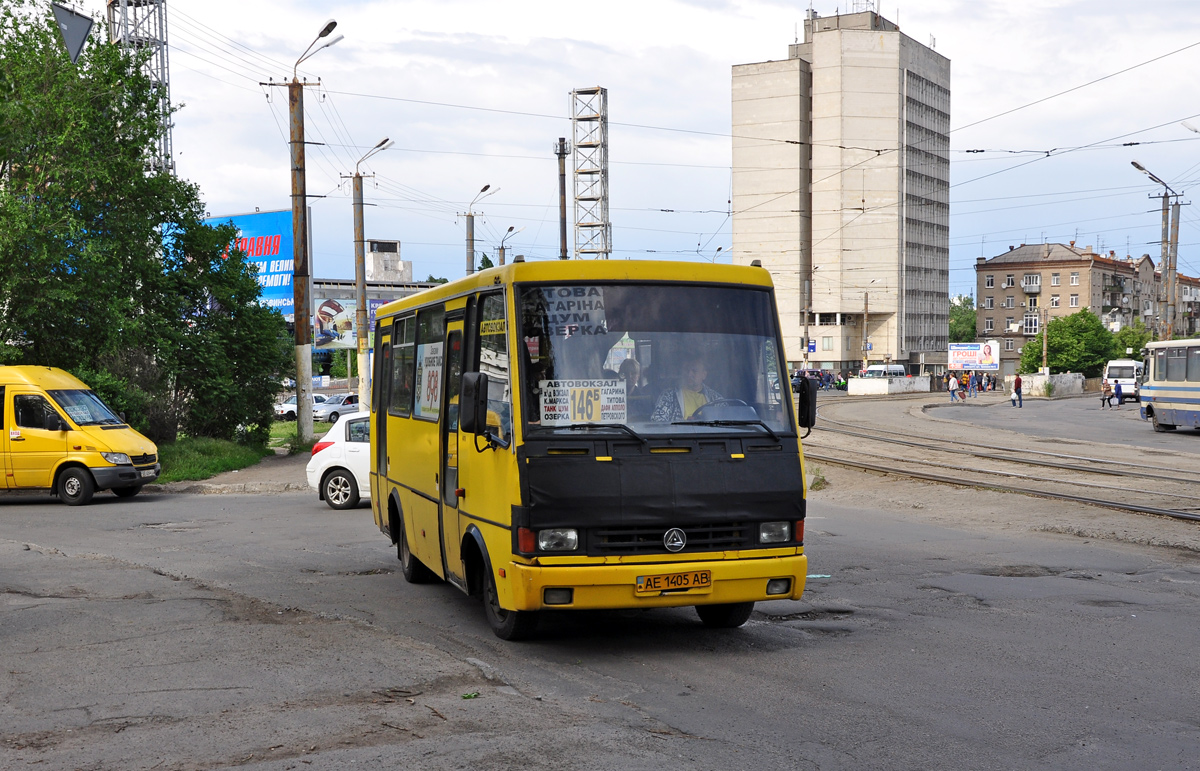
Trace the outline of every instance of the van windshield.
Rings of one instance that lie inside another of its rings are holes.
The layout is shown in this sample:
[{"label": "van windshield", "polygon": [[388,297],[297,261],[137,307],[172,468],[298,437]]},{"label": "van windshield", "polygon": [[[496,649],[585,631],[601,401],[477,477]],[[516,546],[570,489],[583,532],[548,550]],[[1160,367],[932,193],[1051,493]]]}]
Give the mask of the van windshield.
[{"label": "van windshield", "polygon": [[73,422],[80,426],[89,425],[121,425],[125,423],[111,411],[92,390],[72,389],[70,390],[52,390],[48,392],[53,399],[67,414]]},{"label": "van windshield", "polygon": [[1108,378],[1113,379],[1130,379],[1134,378],[1134,366],[1110,366],[1108,369]]},{"label": "van windshield", "polygon": [[782,353],[776,330],[776,316],[770,292],[767,288],[696,285],[617,283],[574,283],[518,286],[521,369],[525,422],[530,431],[618,430],[643,434],[700,434],[734,430],[774,435],[794,433],[790,401],[782,381]]}]

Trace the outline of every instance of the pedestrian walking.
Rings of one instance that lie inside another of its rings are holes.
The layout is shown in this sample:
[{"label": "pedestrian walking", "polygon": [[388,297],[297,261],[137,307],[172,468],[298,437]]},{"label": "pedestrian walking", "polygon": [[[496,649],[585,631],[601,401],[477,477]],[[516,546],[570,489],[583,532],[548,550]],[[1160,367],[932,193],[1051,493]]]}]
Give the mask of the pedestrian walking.
[{"label": "pedestrian walking", "polygon": [[977,389],[978,385],[976,375],[973,371],[969,376],[968,385],[968,397],[977,397]]},{"label": "pedestrian walking", "polygon": [[1013,386],[1013,393],[1015,394],[1016,406],[1019,408],[1023,408],[1022,384],[1022,380],[1019,374],[1015,376]]},{"label": "pedestrian walking", "polygon": [[1102,385],[1101,406],[1102,409],[1106,409],[1111,408],[1111,401],[1113,393],[1112,388],[1108,381],[1104,380]]},{"label": "pedestrian walking", "polygon": [[1114,396],[1115,395],[1117,401],[1117,405],[1116,409],[1120,409],[1123,404],[1124,395],[1122,385],[1118,380],[1115,386]]},{"label": "pedestrian walking", "polygon": [[948,378],[947,386],[950,396],[950,402],[953,403],[956,401],[956,397],[959,386],[959,382],[957,378],[951,375]]}]

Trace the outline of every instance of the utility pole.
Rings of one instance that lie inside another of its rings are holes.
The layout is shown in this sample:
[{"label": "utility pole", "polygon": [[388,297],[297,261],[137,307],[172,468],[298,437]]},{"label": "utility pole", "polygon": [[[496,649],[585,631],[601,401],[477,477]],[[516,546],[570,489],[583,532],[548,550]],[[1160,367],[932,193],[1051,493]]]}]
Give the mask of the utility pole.
[{"label": "utility pole", "polygon": [[1042,354],[1042,366],[1043,374],[1049,376],[1048,361],[1048,308],[1043,308],[1041,313],[1042,317],[1042,335],[1043,339]]},{"label": "utility pole", "polygon": [[864,291],[864,310],[863,319],[862,342],[862,347],[863,357],[862,366],[864,373],[868,366],[868,334],[867,327],[868,325],[869,293]]},{"label": "utility pole", "polygon": [[1180,203],[1177,195],[1172,207],[1172,217],[1167,270],[1167,286],[1168,298],[1167,313],[1168,317],[1166,339],[1170,340],[1174,339],[1174,328],[1177,303],[1177,272],[1176,268],[1179,231],[1180,209]]},{"label": "utility pole", "polygon": [[565,160],[569,152],[565,138],[560,137],[555,149],[555,153],[558,159],[559,187],[559,203],[560,225],[559,231],[560,249],[559,259],[564,260],[568,259],[567,242],[566,197],[566,169]]},{"label": "utility pole", "polygon": [[368,378],[364,375],[368,370],[368,318],[366,292],[365,247],[365,234],[363,208],[363,178],[359,170],[359,165],[373,155],[389,148],[394,143],[385,137],[370,150],[356,163],[354,175],[351,177],[353,186],[353,222],[355,249],[356,327],[357,368],[359,374],[358,391],[361,410],[368,410],[370,405],[370,393]]},{"label": "utility pole", "polygon": [[491,195],[499,191],[499,187],[489,193],[490,184],[485,184],[474,198],[469,205],[465,215],[466,219],[466,275],[472,275],[475,271],[474,257],[475,253],[474,222],[474,216],[473,207],[476,202],[487,195]]},{"label": "utility pole", "polygon": [[302,446],[314,440],[312,406],[312,337],[310,284],[311,280],[308,246],[307,202],[304,133],[303,84],[295,76],[288,86],[290,123],[293,248],[294,274],[293,279],[294,325],[296,368],[296,407],[298,440]]},{"label": "utility pole", "polygon": [[805,369],[809,369],[809,318],[811,307],[811,281],[808,279],[804,279],[804,312],[803,327],[804,331],[803,336],[803,360]]},{"label": "utility pole", "polygon": [[1169,198],[1168,190],[1164,190],[1160,197],[1162,198],[1162,228],[1160,262],[1161,279],[1158,293],[1160,302],[1157,315],[1158,321],[1156,332],[1159,339],[1169,339],[1166,335],[1167,324],[1165,323],[1163,310],[1166,305],[1166,286],[1169,280],[1170,247],[1169,232],[1170,221]]}]

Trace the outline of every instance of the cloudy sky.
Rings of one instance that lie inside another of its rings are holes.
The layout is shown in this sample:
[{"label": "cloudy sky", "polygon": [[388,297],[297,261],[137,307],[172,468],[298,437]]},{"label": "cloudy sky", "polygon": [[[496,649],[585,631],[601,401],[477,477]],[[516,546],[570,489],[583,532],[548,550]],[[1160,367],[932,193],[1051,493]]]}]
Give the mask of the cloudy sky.
[{"label": "cloudy sky", "polygon": [[[730,246],[730,69],[733,64],[784,58],[810,3],[778,0],[609,0],[605,3],[455,0],[368,2],[168,0],[172,100],[180,105],[173,136],[179,175],[198,183],[213,215],[290,208],[286,90],[258,85],[291,77],[291,66],[329,17],[345,39],[301,65],[300,73],[323,84],[306,91],[308,140],[326,144],[309,149],[308,190],[313,199],[314,276],[353,278],[353,238],[349,187],[341,178],[370,147],[386,136],[396,145],[366,163],[366,238],[400,240],[417,278],[464,274],[464,210],[483,184],[499,191],[476,204],[478,248],[491,252],[511,225],[510,252],[549,259],[558,253],[556,137],[570,137],[569,92],[597,84],[609,89],[611,212],[615,258],[729,259],[716,248]],[[1189,119],[1200,128],[1200,18],[1192,1],[1168,0],[1146,6],[1122,0],[883,0],[880,11],[910,36],[949,57],[952,64],[951,291],[974,291],[973,261],[1021,243],[1072,240],[1121,254],[1159,253],[1158,186],[1130,166],[1134,158],[1181,192],[1200,177],[1200,137],[1179,124]],[[1200,276],[1200,210],[1184,206],[1180,270]],[[812,0],[821,15],[847,10],[853,0]],[[104,3],[86,0],[83,9],[99,14]]]}]

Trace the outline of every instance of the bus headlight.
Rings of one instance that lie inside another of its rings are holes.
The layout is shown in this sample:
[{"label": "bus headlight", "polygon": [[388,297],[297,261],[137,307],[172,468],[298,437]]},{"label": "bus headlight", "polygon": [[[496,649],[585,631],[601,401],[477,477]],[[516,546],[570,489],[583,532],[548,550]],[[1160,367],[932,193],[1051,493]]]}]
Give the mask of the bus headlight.
[{"label": "bus headlight", "polygon": [[131,464],[131,460],[128,454],[124,453],[102,452],[101,455],[107,461],[115,465]]},{"label": "bus headlight", "polygon": [[556,529],[545,529],[537,532],[537,545],[539,551],[568,551],[575,550],[578,546],[578,531],[573,528],[560,528]]},{"label": "bus headlight", "polygon": [[789,541],[789,522],[784,521],[782,522],[773,522],[761,523],[759,527],[759,543],[777,543]]}]

